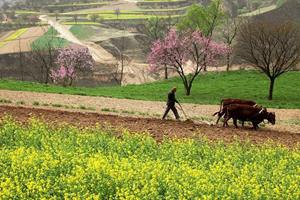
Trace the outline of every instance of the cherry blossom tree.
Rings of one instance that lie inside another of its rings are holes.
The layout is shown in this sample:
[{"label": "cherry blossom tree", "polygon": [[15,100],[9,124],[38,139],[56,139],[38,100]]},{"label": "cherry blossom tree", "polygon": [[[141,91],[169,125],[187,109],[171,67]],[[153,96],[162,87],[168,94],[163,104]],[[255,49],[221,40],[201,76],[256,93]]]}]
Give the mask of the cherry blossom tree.
[{"label": "cherry blossom tree", "polygon": [[51,70],[51,76],[54,82],[55,83],[59,83],[63,85],[64,86],[71,86],[78,75],[79,72],[84,73],[91,72],[93,68],[94,64],[94,61],[88,49],[81,46],[75,45],[77,46],[72,46],[65,48],[59,50],[58,55],[56,59],[56,62],[59,67],[55,70]]},{"label": "cherry blossom tree", "polygon": [[167,65],[176,70],[183,82],[186,92],[186,96],[190,95],[192,86],[194,80],[200,72],[206,65],[210,65],[215,62],[217,57],[224,55],[230,50],[224,43],[217,43],[206,37],[199,31],[189,31],[178,34],[175,29],[171,29],[164,39],[155,41],[152,46],[151,51],[148,57],[148,61],[150,65],[150,70],[154,72],[160,69],[159,65],[160,66]]}]

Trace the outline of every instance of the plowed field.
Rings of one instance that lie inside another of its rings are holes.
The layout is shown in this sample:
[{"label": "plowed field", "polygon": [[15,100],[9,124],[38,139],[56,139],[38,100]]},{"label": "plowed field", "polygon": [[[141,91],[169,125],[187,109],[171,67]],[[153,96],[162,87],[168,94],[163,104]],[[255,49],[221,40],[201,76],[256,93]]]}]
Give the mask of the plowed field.
[{"label": "plowed field", "polygon": [[249,141],[255,144],[267,142],[268,140],[288,146],[293,146],[300,142],[300,133],[295,133],[271,130],[267,128],[262,128],[256,132],[248,127],[236,129],[234,128],[225,128],[218,126],[211,126],[211,125],[195,123],[191,121],[176,121],[170,120],[164,121],[159,119],[145,118],[124,117],[111,115],[106,115],[95,113],[86,113],[55,110],[19,107],[11,106],[0,106],[0,118],[6,115],[10,115],[18,121],[25,124],[27,120],[32,117],[37,117],[48,123],[55,124],[68,123],[77,126],[82,127],[98,125],[103,128],[112,130],[116,135],[120,135],[124,130],[128,130],[132,132],[147,132],[158,141],[162,141],[164,137],[177,138],[195,138],[203,136],[212,141],[222,140],[227,143],[237,140],[242,141]]}]

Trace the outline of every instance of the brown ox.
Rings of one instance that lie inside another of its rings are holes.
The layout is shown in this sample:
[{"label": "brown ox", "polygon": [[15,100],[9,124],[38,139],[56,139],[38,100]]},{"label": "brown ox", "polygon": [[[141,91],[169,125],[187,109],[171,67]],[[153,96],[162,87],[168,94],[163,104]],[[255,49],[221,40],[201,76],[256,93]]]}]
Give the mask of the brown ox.
[{"label": "brown ox", "polygon": [[218,114],[218,118],[216,122],[217,125],[221,117],[225,115],[225,111],[227,106],[232,104],[236,104],[247,105],[255,107],[257,106],[256,102],[250,100],[236,99],[229,98],[227,99],[222,99],[220,103],[220,110],[212,115],[214,116]]},{"label": "brown ox", "polygon": [[267,112],[267,108],[260,108],[247,105],[236,104],[232,104],[227,106],[226,107],[225,119],[223,125],[225,128],[225,125],[228,126],[228,120],[232,118],[234,124],[236,128],[238,128],[237,124],[237,120],[246,121],[251,121],[255,130],[260,127],[257,126],[266,119],[267,120],[274,125],[275,123],[275,113],[273,112]]}]

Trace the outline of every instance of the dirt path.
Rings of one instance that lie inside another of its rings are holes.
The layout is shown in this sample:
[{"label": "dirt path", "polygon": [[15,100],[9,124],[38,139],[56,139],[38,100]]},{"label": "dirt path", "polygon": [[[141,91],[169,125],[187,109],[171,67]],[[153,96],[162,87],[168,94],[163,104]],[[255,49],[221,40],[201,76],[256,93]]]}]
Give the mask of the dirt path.
[{"label": "dirt path", "polygon": [[[118,99],[102,97],[94,97],[74,95],[54,94],[43,93],[25,92],[16,91],[0,90],[0,99],[10,100],[12,105],[20,104],[21,103],[26,106],[30,106],[59,109],[63,109],[82,110],[80,111],[89,110],[99,113],[108,113],[118,115],[160,118],[165,108],[165,103],[163,102],[144,101],[138,100]],[[267,124],[265,127],[271,130],[287,131],[295,133],[300,133],[300,125],[295,125],[300,123],[300,109],[267,109],[270,111],[274,111],[276,114],[277,125],[273,126]],[[215,119],[211,115],[219,109],[219,105],[181,104],[190,118],[197,122],[214,123]],[[180,112],[180,114],[184,119],[184,115]],[[173,118],[172,114],[169,115]]]},{"label": "dirt path", "polygon": [[123,133],[124,129],[133,132],[139,133],[144,132],[148,133],[158,141],[162,141],[164,137],[175,138],[196,138],[203,136],[212,141],[222,140],[227,143],[237,141],[249,141],[255,144],[263,143],[270,140],[277,143],[292,147],[293,146],[300,142],[300,133],[296,134],[287,132],[272,131],[268,129],[261,129],[258,131],[254,131],[251,129],[245,129],[223,128],[201,124],[195,124],[191,122],[185,122],[144,118],[123,117],[110,115],[103,115],[95,113],[86,113],[50,110],[44,109],[4,106],[0,106],[0,118],[6,115],[9,115],[15,118],[18,122],[26,123],[29,117],[37,117],[48,123],[54,124],[67,123],[80,127],[93,126],[97,124],[104,129],[108,129],[115,134],[119,135]]},{"label": "dirt path", "polygon": [[112,55],[103,48],[100,46],[90,42],[91,43],[84,43],[82,42],[78,39],[63,25],[55,21],[48,18],[48,17],[44,15],[39,18],[43,21],[45,21],[55,29],[61,35],[59,36],[75,44],[81,45],[87,47],[89,50],[93,58],[96,62],[110,64],[114,63],[114,59],[113,55]]}]

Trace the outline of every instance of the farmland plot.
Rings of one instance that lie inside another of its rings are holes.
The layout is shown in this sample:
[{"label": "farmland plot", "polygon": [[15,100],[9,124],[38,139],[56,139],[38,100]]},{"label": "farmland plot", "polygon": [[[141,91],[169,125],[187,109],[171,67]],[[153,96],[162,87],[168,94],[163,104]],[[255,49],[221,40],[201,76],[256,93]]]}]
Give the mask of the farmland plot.
[{"label": "farmland plot", "polygon": [[0,198],[18,198],[27,199],[32,198],[43,199],[56,198],[117,199],[209,199],[223,198],[244,199],[299,199],[299,176],[300,154],[299,148],[290,149],[270,144],[259,146],[237,143],[226,145],[222,143],[209,144],[206,140],[200,139],[170,140],[166,139],[160,145],[147,135],[137,135],[126,132],[120,137],[115,137],[111,131],[98,128],[92,128],[78,129],[67,125],[51,127],[35,119],[30,120],[28,126],[21,126],[6,117],[1,123],[0,138],[1,182]]}]

